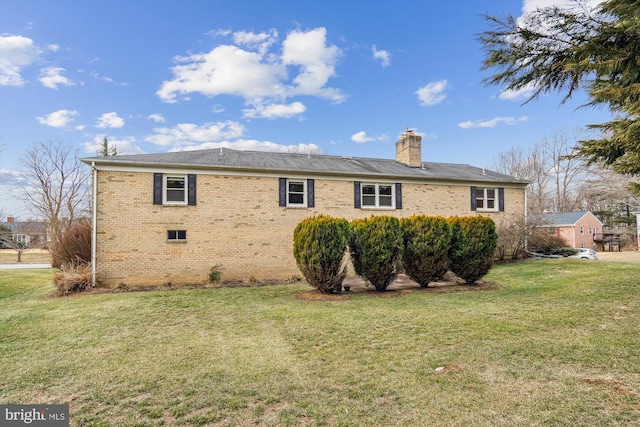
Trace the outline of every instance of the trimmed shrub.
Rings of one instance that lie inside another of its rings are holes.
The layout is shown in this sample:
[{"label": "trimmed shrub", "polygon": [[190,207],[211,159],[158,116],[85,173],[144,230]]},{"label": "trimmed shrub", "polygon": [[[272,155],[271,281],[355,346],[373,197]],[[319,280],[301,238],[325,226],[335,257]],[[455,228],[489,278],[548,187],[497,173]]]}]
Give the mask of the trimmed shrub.
[{"label": "trimmed shrub", "polygon": [[58,268],[66,266],[72,266],[89,263],[91,262],[92,242],[92,227],[88,221],[80,221],[69,226],[64,232],[59,242],[52,253],[52,267]]},{"label": "trimmed shrub", "polygon": [[58,290],[58,295],[68,295],[72,293],[81,292],[91,286],[92,282],[92,273],[90,264],[86,264],[74,265],[66,265],[59,271],[54,274],[54,283]]},{"label": "trimmed shrub", "polygon": [[293,253],[298,267],[309,284],[323,293],[339,292],[342,287],[342,283],[347,273],[347,267],[344,261],[350,232],[348,220],[321,215],[305,219],[296,226],[293,237],[294,241]]},{"label": "trimmed shrub", "polygon": [[442,277],[447,271],[449,267],[448,253],[451,240],[451,227],[445,218],[436,216],[421,216],[404,218],[400,220],[403,236],[404,248],[402,263],[406,274],[423,288],[427,287],[429,283]]},{"label": "trimmed shrub", "polygon": [[492,265],[492,257],[496,248],[498,238],[494,221],[490,218],[479,216],[471,217],[456,217],[448,218],[452,231],[451,247],[449,251],[450,267],[453,272],[467,283],[472,284],[487,274]]},{"label": "trimmed shrub", "polygon": [[379,291],[385,291],[389,284],[398,276],[398,265],[402,252],[402,234],[399,219],[389,216],[374,216],[365,220],[355,220],[351,222],[352,237],[350,249],[352,261],[357,274],[369,282]]}]

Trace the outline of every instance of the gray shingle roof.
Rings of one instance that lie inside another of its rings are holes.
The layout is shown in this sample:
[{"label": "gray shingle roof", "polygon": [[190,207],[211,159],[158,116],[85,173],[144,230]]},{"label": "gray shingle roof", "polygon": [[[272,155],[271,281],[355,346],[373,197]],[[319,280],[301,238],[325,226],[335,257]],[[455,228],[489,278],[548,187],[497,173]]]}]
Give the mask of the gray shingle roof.
[{"label": "gray shingle roof", "polygon": [[483,182],[507,183],[525,186],[529,182],[517,178],[465,164],[460,164],[425,162],[422,168],[411,167],[394,160],[343,156],[313,155],[256,151],[241,151],[225,148],[204,150],[132,155],[121,155],[109,157],[100,156],[80,159],[86,164],[107,165],[135,167],[166,167],[255,172],[283,172],[305,173],[321,175],[336,175],[354,177],[368,177]]},{"label": "gray shingle roof", "polygon": [[573,225],[577,223],[582,217],[588,213],[588,211],[576,211],[578,212],[554,213],[541,214],[535,216],[536,221],[543,225],[547,226],[551,225],[556,226],[562,226]]}]

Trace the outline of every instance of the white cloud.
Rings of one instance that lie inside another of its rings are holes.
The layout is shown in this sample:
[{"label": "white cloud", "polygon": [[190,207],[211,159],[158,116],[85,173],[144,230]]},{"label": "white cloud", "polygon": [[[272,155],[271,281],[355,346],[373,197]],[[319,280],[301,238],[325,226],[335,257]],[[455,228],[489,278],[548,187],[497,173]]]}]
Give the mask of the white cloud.
[{"label": "white cloud", "polygon": [[241,31],[233,33],[233,41],[238,45],[242,45],[252,50],[255,50],[264,55],[267,51],[277,40],[278,33],[275,29],[271,29],[268,33],[257,33]]},{"label": "white cloud", "polygon": [[359,131],[351,136],[351,140],[357,143],[363,144],[364,143],[374,141],[385,141],[387,138],[387,136],[383,134],[382,135],[374,136],[368,136],[365,131]]},{"label": "white cloud", "polygon": [[49,115],[42,117],[37,117],[37,119],[41,124],[56,128],[63,128],[68,126],[72,122],[78,114],[78,112],[74,110],[70,110],[62,109],[64,110],[59,110],[49,114]]},{"label": "white cloud", "polygon": [[153,129],[155,133],[146,137],[145,141],[164,147],[171,146],[183,149],[189,146],[195,146],[199,144],[211,143],[231,139],[239,138],[244,134],[245,130],[244,126],[238,122],[226,121],[227,122],[206,123],[201,126],[189,123],[181,123],[172,128],[165,127]]},{"label": "white cloud", "polygon": [[123,119],[118,116],[116,112],[106,113],[101,115],[95,127],[102,128],[122,128],[125,123]]},{"label": "white cloud", "polygon": [[[328,46],[326,40],[326,31],[323,27],[307,31],[291,31],[283,41],[281,50],[268,51],[277,40],[277,32],[273,30],[263,33],[235,32],[233,38],[237,45],[220,45],[206,53],[197,53],[182,57],[173,58],[177,65],[172,68],[173,79],[164,81],[156,93],[162,101],[173,103],[180,94],[184,98],[190,94],[197,93],[211,97],[225,94],[241,97],[249,104],[277,104],[289,97],[299,95],[310,95],[328,99],[335,102],[344,101],[344,95],[337,89],[325,86],[329,78],[334,76],[337,59],[341,54],[340,49],[333,45]],[[289,75],[289,71],[293,71],[293,80]]]},{"label": "white cloud", "polygon": [[357,143],[363,143],[371,141],[372,141],[376,138],[366,136],[366,132],[364,131],[359,131],[351,136],[351,140]]},{"label": "white cloud", "polygon": [[150,120],[152,120],[157,123],[164,123],[165,121],[165,119],[162,114],[152,114],[147,117]]},{"label": "white cloud", "polygon": [[38,60],[41,54],[41,49],[36,46],[32,39],[26,37],[13,35],[0,35],[0,85],[16,86],[20,86],[24,84],[21,74],[22,68],[30,65]]},{"label": "white cloud", "polygon": [[76,85],[66,77],[61,74],[65,71],[67,71],[63,68],[55,67],[47,67],[40,70],[40,76],[39,80],[43,86],[53,89],[58,89],[58,85],[71,86]]},{"label": "white cloud", "polygon": [[[556,6],[562,9],[569,9],[574,8],[578,5],[575,0],[523,0],[523,4],[522,9],[523,14],[527,13],[532,12],[538,9],[552,6]],[[604,2],[604,0],[586,0],[587,7],[591,8],[596,6]]]},{"label": "white cloud", "polygon": [[476,128],[492,128],[501,123],[509,125],[513,125],[519,122],[523,122],[528,120],[528,116],[514,117],[511,116],[507,117],[496,117],[492,119],[484,121],[482,120],[461,122],[457,125],[463,129]]},{"label": "white cloud", "polygon": [[444,92],[447,87],[447,80],[443,80],[435,82],[430,83],[418,89],[416,93],[420,102],[420,106],[432,106],[437,104],[443,101],[447,96]]},{"label": "white cloud", "polygon": [[135,137],[116,138],[103,134],[99,134],[94,136],[93,140],[83,143],[85,151],[94,155],[102,148],[104,138],[107,137],[110,147],[116,146],[117,155],[140,154],[146,153],[136,143]]},{"label": "white cloud", "polygon": [[382,66],[385,67],[390,65],[390,54],[388,51],[384,50],[377,50],[375,44],[372,48],[373,58],[382,62]]},{"label": "white cloud", "polygon": [[499,93],[498,97],[499,99],[506,100],[514,101],[521,100],[525,100],[531,97],[535,90],[535,84],[531,83],[520,89],[516,90],[505,89]]},{"label": "white cloud", "polygon": [[265,118],[269,119],[282,118],[290,118],[303,113],[306,111],[306,106],[300,102],[294,102],[290,104],[275,104],[263,105],[259,104],[250,109],[242,109],[244,117],[249,118]]},{"label": "white cloud", "polygon": [[209,142],[181,147],[177,147],[169,151],[188,151],[206,149],[213,149],[222,147],[236,150],[257,151],[280,152],[288,152],[288,147],[283,145],[267,141],[251,140],[240,139],[233,141],[229,141]]}]

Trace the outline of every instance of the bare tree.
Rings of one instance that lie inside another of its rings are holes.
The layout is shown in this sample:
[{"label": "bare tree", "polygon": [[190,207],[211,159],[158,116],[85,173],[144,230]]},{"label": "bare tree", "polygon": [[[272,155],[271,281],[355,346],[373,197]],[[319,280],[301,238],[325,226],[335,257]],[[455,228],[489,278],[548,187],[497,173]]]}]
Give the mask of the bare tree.
[{"label": "bare tree", "polygon": [[[550,138],[544,138],[542,142],[546,156],[549,160],[551,166],[549,174],[554,191],[553,196],[555,212],[570,212],[582,208],[582,200],[580,196],[585,193],[579,188],[585,185],[588,172],[587,163],[583,160],[573,155],[577,144],[574,137],[574,142],[570,143],[568,137],[564,131],[553,132]],[[582,182],[579,181],[583,178]]]},{"label": "bare tree", "polygon": [[537,143],[527,153],[520,147],[514,147],[510,151],[501,153],[494,160],[494,167],[497,171],[521,178],[531,182],[528,191],[528,214],[538,214],[546,211],[561,212],[567,212],[585,208],[588,191],[586,178],[590,177],[590,172],[585,162],[579,158],[573,156],[576,142],[572,143],[565,132],[559,131]]},{"label": "bare tree", "polygon": [[550,209],[550,198],[548,188],[550,184],[549,175],[550,163],[545,154],[542,144],[538,143],[531,149],[526,152],[520,147],[514,147],[509,151],[501,153],[495,158],[493,167],[496,171],[520,178],[531,182],[528,188],[528,213],[540,213]]},{"label": "bare tree", "polygon": [[24,168],[27,184],[23,186],[23,193],[21,198],[31,209],[34,214],[48,223],[50,239],[50,251],[55,252],[61,237],[66,227],[78,217],[88,212],[89,202],[88,198],[89,190],[88,181],[89,175],[78,159],[76,150],[60,141],[50,141],[46,143],[38,143],[26,151],[21,161]]}]

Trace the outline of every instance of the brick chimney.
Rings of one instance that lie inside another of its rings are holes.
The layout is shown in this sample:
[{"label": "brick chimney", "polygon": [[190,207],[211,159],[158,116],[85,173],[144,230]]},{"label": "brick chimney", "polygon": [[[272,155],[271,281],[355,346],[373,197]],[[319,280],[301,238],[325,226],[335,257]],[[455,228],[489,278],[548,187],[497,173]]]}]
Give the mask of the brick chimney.
[{"label": "brick chimney", "polygon": [[13,223],[15,222],[15,218],[13,217],[7,217],[6,220],[8,221],[5,221],[9,223]]},{"label": "brick chimney", "polygon": [[396,144],[396,161],[402,163],[406,164],[412,167],[422,167],[421,150],[421,141],[422,137],[420,135],[416,135],[413,130],[407,129],[400,137],[399,141]]}]

